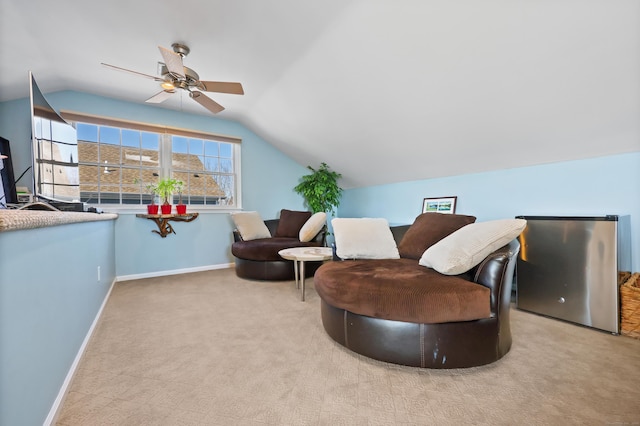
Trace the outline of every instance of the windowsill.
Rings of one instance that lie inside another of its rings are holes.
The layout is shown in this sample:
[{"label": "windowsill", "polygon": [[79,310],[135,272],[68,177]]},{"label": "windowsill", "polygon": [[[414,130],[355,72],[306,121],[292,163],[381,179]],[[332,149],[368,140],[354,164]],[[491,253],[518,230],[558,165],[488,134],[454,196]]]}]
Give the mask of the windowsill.
[{"label": "windowsill", "polygon": [[[87,206],[94,207],[103,213],[116,213],[120,215],[125,215],[146,214],[147,212],[146,205],[119,206],[106,204],[107,205],[100,205],[90,204]],[[232,212],[242,211],[242,208],[237,207],[219,208],[193,205],[187,205],[187,212],[191,213],[210,214],[228,214]]]}]

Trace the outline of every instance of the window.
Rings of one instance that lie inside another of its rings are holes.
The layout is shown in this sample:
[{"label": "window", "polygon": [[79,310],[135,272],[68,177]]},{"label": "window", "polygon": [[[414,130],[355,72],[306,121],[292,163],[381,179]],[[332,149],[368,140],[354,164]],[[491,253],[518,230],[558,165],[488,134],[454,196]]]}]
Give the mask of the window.
[{"label": "window", "polygon": [[189,204],[234,205],[234,190],[235,186],[233,144],[212,140],[188,138],[173,135],[171,144],[172,148],[172,161],[173,177],[180,180],[184,183],[183,202],[186,195]]},{"label": "window", "polygon": [[[94,204],[108,205],[135,205],[150,204],[152,196],[145,189],[147,184],[156,182],[162,177],[172,177],[183,182],[182,202],[186,204],[216,207],[238,207],[240,148],[239,140],[225,136],[219,136],[181,129],[166,128],[92,117],[88,120],[83,116],[73,113],[64,113],[65,117],[73,116],[77,131],[80,192],[81,201]],[[177,205],[179,195],[174,193],[173,203]]]},{"label": "window", "polygon": [[36,185],[36,193],[52,200],[71,201],[78,201],[78,171],[76,137],[76,132],[73,127],[63,122],[42,117],[34,117],[34,154],[35,161],[34,174]]},{"label": "window", "polygon": [[104,204],[146,204],[151,202],[151,195],[143,191],[146,184],[157,181],[161,175],[160,152],[162,134],[84,123],[76,123],[78,138],[78,147],[81,202]]}]

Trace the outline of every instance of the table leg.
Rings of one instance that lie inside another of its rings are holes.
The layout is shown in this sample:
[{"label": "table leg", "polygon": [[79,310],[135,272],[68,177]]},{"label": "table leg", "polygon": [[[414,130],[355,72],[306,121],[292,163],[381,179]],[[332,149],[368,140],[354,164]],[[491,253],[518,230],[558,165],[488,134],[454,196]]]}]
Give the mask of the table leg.
[{"label": "table leg", "polygon": [[300,260],[300,272],[301,292],[301,301],[305,301],[305,276],[304,265],[304,261]]},{"label": "table leg", "polygon": [[299,280],[298,261],[296,260],[293,261],[294,265],[294,272],[296,287],[298,290],[300,287]]}]

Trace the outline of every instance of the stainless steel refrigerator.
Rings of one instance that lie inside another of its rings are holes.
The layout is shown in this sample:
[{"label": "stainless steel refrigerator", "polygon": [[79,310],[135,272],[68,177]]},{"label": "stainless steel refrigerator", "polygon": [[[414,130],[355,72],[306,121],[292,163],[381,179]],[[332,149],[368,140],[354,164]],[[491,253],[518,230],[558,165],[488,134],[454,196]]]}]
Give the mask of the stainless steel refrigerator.
[{"label": "stainless steel refrigerator", "polygon": [[527,220],[527,226],[519,238],[521,247],[517,263],[516,288],[516,308],[619,334],[619,304],[618,271],[631,271],[630,217],[609,215],[600,217],[517,216]]}]

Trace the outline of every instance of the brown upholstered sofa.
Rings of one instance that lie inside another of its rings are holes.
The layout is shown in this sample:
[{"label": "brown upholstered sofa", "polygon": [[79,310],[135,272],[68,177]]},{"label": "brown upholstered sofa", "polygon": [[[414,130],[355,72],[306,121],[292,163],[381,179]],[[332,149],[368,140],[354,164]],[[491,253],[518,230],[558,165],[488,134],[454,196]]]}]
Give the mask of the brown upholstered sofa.
[{"label": "brown upholstered sofa", "polygon": [[[297,247],[309,247],[324,246],[326,235],[326,225],[309,241],[304,242],[300,241],[298,234],[305,221],[312,216],[310,212],[298,212],[286,210],[282,210],[280,219],[263,220],[271,237],[265,238],[260,238],[244,241],[239,231],[235,229],[233,233],[234,242],[232,244],[231,251],[235,258],[235,269],[237,277],[256,280],[294,280],[294,275],[293,261],[283,259],[278,253],[282,249]],[[309,277],[313,275],[322,262],[305,262],[305,276]],[[288,222],[288,224],[281,223],[281,219]]]},{"label": "brown upholstered sofa", "polygon": [[498,360],[510,350],[511,342],[509,315],[513,274],[519,246],[517,238],[492,252],[477,265],[465,273],[454,275],[445,275],[418,263],[418,254],[428,246],[476,219],[469,216],[459,216],[460,223],[451,226],[452,219],[441,215],[424,217],[422,222],[440,222],[445,227],[413,247],[405,236],[411,230],[414,237],[425,230],[410,225],[390,227],[401,257],[397,259],[355,260],[344,260],[325,263],[315,273],[314,286],[321,299],[321,315],[325,330],[335,341],[357,353],[379,360],[404,365],[431,368],[460,368],[484,365]]}]

